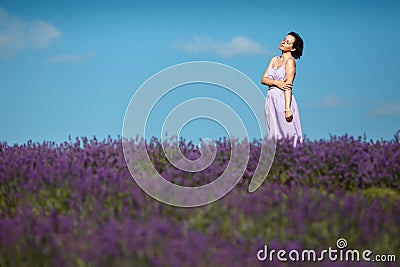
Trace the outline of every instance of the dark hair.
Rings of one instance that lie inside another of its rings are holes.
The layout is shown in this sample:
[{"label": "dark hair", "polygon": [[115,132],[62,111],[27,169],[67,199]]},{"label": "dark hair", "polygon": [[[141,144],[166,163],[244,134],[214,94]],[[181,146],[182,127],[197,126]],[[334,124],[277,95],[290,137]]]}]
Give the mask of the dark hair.
[{"label": "dark hair", "polygon": [[294,36],[295,40],[293,44],[293,48],[295,48],[295,50],[291,52],[291,54],[295,59],[299,59],[302,56],[303,52],[303,46],[304,44],[302,39],[298,33],[291,31],[293,32],[288,33],[288,35]]}]

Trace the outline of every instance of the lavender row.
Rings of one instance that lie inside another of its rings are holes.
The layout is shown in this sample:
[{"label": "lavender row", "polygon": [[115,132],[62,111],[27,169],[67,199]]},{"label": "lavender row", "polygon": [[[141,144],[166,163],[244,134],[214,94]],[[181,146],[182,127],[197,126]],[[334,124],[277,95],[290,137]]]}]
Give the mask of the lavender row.
[{"label": "lavender row", "polygon": [[[291,140],[282,140],[278,141],[275,155],[272,167],[266,178],[267,180],[290,186],[305,185],[330,191],[341,190],[354,191],[374,187],[387,188],[400,191],[400,132],[399,130],[391,141],[373,141],[367,142],[360,137],[356,138],[348,135],[339,136],[333,136],[328,140],[311,141],[307,140],[300,146],[294,148]],[[177,184],[197,186],[205,184],[220,176],[226,168],[230,158],[230,144],[227,139],[216,142],[217,154],[216,159],[211,166],[201,172],[191,173],[183,171],[171,165],[162,153],[162,145],[155,139],[148,147],[150,156],[157,170],[167,179]],[[250,153],[246,170],[241,182],[249,182],[258,164],[262,142],[254,139],[250,144]],[[179,145],[184,153],[191,159],[196,159],[200,157],[200,150],[191,143],[187,144],[181,142]],[[247,144],[239,143],[245,151]]]}]

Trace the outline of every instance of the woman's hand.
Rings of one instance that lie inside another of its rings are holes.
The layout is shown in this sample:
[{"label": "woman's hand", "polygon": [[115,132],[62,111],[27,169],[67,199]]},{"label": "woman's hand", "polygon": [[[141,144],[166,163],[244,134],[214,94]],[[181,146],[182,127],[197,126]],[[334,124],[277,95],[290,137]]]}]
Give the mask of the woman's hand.
[{"label": "woman's hand", "polygon": [[285,110],[285,118],[287,122],[291,122],[293,119],[293,114],[290,109],[289,110]]},{"label": "woman's hand", "polygon": [[274,83],[274,85],[281,89],[285,91],[288,90],[292,90],[292,84],[287,82],[286,79],[284,80],[276,80]]}]

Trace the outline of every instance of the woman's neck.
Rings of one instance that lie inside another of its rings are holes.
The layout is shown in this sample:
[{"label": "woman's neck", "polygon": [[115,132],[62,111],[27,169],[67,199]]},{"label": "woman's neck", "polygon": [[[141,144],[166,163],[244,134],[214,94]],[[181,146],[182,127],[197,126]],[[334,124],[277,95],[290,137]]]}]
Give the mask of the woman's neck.
[{"label": "woman's neck", "polygon": [[281,57],[285,60],[287,60],[287,59],[292,57],[290,50],[289,52],[282,52],[282,53]]}]

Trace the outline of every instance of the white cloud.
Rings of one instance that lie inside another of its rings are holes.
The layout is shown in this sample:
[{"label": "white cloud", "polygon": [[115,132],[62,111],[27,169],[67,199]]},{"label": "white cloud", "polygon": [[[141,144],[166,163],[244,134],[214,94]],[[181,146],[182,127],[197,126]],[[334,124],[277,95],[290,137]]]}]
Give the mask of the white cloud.
[{"label": "white cloud", "polygon": [[17,17],[8,14],[4,9],[0,7],[0,55],[4,56],[22,49],[27,48],[39,49],[47,46],[55,40],[61,37],[61,33],[52,25],[46,22],[41,20],[25,21]]},{"label": "white cloud", "polygon": [[398,103],[390,103],[380,104],[375,107],[372,111],[374,115],[382,116],[391,115],[400,115],[400,102]]},{"label": "white cloud", "polygon": [[50,57],[45,61],[48,63],[78,63],[86,61],[93,57],[94,57],[95,54],[93,53],[88,53],[83,55],[63,54],[55,55]]},{"label": "white cloud", "polygon": [[321,101],[320,104],[321,106],[330,108],[334,108],[339,107],[344,105],[344,101],[341,99],[335,96],[331,96],[333,95],[329,96],[324,96]]},{"label": "white cloud", "polygon": [[255,41],[240,35],[236,35],[233,39],[229,41],[225,41],[215,40],[209,37],[203,37],[195,36],[193,40],[184,42],[180,41],[173,44],[173,47],[188,53],[205,53],[207,52],[216,54],[223,57],[232,57],[244,55],[252,55],[263,54],[267,51],[261,44]]}]

